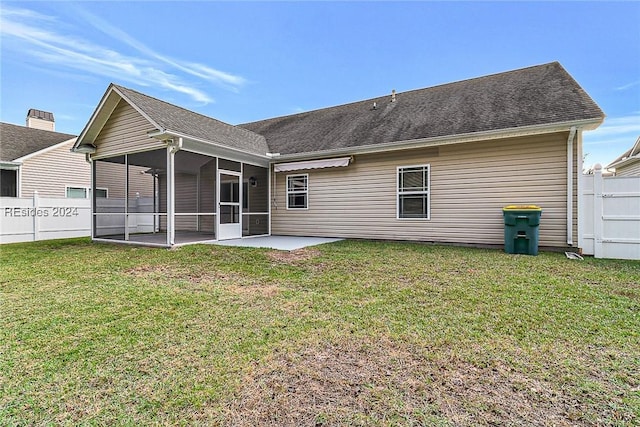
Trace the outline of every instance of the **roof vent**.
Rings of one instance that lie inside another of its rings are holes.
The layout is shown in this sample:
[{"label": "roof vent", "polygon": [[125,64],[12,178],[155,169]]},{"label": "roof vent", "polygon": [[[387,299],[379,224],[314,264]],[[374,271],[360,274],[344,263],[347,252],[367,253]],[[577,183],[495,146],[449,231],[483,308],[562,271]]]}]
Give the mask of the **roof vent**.
[{"label": "roof vent", "polygon": [[395,102],[396,100],[396,93],[395,89],[393,90],[392,91],[391,98],[391,102]]},{"label": "roof vent", "polygon": [[375,110],[377,109],[377,102],[373,102],[373,106],[372,109]]}]

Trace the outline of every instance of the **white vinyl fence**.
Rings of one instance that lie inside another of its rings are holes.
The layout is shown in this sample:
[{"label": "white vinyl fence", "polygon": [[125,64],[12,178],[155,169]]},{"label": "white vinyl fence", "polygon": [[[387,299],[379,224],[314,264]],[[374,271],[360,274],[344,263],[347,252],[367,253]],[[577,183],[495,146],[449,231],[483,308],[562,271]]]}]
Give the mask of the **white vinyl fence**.
[{"label": "white vinyl fence", "polygon": [[578,245],[583,248],[583,253],[598,258],[608,258],[640,260],[640,176],[624,177],[603,177],[601,169],[597,167],[593,175],[583,175],[582,205],[580,207],[580,221],[582,225],[581,241]]},{"label": "white vinyl fence", "polygon": [[0,243],[9,243],[88,236],[91,236],[91,201],[87,199],[47,198],[41,197],[35,192],[32,198],[16,198],[4,197],[0,198]]}]

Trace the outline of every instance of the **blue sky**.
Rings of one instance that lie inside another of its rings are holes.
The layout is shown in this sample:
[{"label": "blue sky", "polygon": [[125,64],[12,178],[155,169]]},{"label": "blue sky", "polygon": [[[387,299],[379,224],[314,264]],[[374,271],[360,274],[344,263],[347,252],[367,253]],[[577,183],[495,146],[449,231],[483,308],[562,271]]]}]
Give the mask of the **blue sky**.
[{"label": "blue sky", "polygon": [[79,134],[111,81],[232,124],[236,124],[376,97],[395,91],[400,92],[558,60],[601,107],[608,117],[598,130],[584,133],[585,164],[606,164],[631,147],[640,134],[640,2],[303,2],[114,1],[56,2],[2,1],[0,5],[1,63],[0,121],[23,125],[29,107],[54,112],[57,131]]}]

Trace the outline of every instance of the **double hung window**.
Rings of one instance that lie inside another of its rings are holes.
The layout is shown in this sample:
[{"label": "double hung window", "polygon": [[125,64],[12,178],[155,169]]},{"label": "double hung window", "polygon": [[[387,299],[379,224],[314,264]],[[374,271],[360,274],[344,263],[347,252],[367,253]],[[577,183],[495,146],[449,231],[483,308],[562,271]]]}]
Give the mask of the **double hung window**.
[{"label": "double hung window", "polygon": [[420,165],[418,166],[398,167],[397,174],[397,217],[400,219],[430,219],[430,165]]},{"label": "double hung window", "polygon": [[287,209],[308,209],[308,174],[301,175],[287,175]]}]

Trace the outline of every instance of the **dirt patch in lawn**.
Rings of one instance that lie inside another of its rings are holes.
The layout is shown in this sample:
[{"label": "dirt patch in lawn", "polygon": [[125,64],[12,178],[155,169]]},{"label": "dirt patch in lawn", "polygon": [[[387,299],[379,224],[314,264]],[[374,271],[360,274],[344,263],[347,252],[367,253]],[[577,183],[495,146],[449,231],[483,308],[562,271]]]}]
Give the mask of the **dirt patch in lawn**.
[{"label": "dirt patch in lawn", "polygon": [[199,284],[205,282],[233,282],[238,280],[241,276],[233,274],[222,273],[215,271],[193,271],[178,266],[162,265],[155,265],[151,266],[140,266],[126,270],[125,273],[138,278],[144,278],[157,279],[162,278],[172,280],[184,280],[195,284]]},{"label": "dirt patch in lawn", "polygon": [[309,260],[316,257],[320,255],[320,251],[318,249],[310,248],[303,248],[290,251],[283,251],[273,250],[267,253],[268,257],[274,262],[278,263],[293,264],[297,264],[301,262]]},{"label": "dirt patch in lawn", "polygon": [[304,248],[290,251],[276,251],[276,250],[268,252],[267,255],[273,264],[288,265],[302,267],[314,273],[319,273],[327,269],[327,264],[317,259],[321,254],[320,250],[313,248]]},{"label": "dirt patch in lawn", "polygon": [[150,280],[179,280],[188,283],[188,289],[192,291],[196,290],[205,291],[211,288],[206,285],[223,285],[224,289],[234,294],[246,296],[273,297],[282,290],[279,286],[248,281],[246,277],[240,274],[226,273],[215,271],[193,271],[178,267],[159,265],[154,266],[141,266],[126,270],[125,273],[139,278],[146,278]]},{"label": "dirt patch in lawn", "polygon": [[491,366],[480,367],[453,357],[449,360],[434,361],[405,346],[384,339],[379,341],[357,342],[348,341],[313,345],[300,350],[275,353],[271,358],[256,365],[242,381],[242,385],[226,414],[228,424],[236,426],[313,426],[344,425],[454,425],[458,426],[525,425],[584,426],[598,424],[597,415],[592,407],[543,381],[531,378],[498,361]]}]

